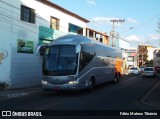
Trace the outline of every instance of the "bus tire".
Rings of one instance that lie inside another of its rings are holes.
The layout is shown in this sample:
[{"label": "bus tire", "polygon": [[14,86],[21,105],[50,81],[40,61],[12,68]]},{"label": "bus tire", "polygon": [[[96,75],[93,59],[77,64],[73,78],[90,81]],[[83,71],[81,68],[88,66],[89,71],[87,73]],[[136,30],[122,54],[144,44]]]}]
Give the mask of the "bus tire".
[{"label": "bus tire", "polygon": [[94,90],[95,84],[94,78],[92,78],[89,80],[89,84],[88,91],[90,91],[90,92]]}]

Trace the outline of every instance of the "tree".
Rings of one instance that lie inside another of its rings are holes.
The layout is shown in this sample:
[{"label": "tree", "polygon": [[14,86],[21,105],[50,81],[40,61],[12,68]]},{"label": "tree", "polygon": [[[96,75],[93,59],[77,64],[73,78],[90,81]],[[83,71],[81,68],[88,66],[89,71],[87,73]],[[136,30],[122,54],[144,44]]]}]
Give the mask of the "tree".
[{"label": "tree", "polygon": [[148,66],[152,67],[153,65],[153,60],[148,61],[148,59],[145,64],[147,66]]}]

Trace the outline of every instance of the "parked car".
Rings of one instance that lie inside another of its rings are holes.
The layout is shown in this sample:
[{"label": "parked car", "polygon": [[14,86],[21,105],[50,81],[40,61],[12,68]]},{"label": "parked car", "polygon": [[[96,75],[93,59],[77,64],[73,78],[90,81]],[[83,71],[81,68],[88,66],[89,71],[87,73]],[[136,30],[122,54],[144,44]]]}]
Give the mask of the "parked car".
[{"label": "parked car", "polygon": [[160,66],[157,66],[154,68],[157,73],[160,73]]},{"label": "parked car", "polygon": [[139,68],[135,67],[131,67],[128,72],[128,74],[140,74],[140,72]]},{"label": "parked car", "polygon": [[142,76],[145,77],[146,76],[150,76],[155,77],[156,76],[156,72],[154,68],[155,67],[145,67],[143,73],[142,71]]},{"label": "parked car", "polygon": [[145,67],[146,66],[141,66],[140,69],[140,73],[142,73]]}]

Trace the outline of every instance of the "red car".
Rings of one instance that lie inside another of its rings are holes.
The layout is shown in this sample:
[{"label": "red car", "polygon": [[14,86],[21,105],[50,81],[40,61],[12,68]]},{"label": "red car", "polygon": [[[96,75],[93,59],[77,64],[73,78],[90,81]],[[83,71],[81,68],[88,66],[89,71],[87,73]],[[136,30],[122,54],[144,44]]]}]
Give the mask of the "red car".
[{"label": "red car", "polygon": [[157,73],[160,73],[160,66],[157,66],[153,69],[155,69]]}]

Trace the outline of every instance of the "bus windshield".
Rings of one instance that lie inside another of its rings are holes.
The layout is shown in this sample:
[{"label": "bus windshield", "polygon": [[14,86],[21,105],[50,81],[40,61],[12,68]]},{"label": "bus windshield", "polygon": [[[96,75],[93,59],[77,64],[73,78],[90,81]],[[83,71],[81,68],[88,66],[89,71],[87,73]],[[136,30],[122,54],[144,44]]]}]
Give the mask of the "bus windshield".
[{"label": "bus windshield", "polygon": [[56,45],[52,46],[46,49],[45,56],[44,54],[43,67],[43,73],[44,75],[55,76],[63,76],[72,75],[76,74],[77,68],[78,56],[78,52],[76,55],[76,46],[74,45]]}]

